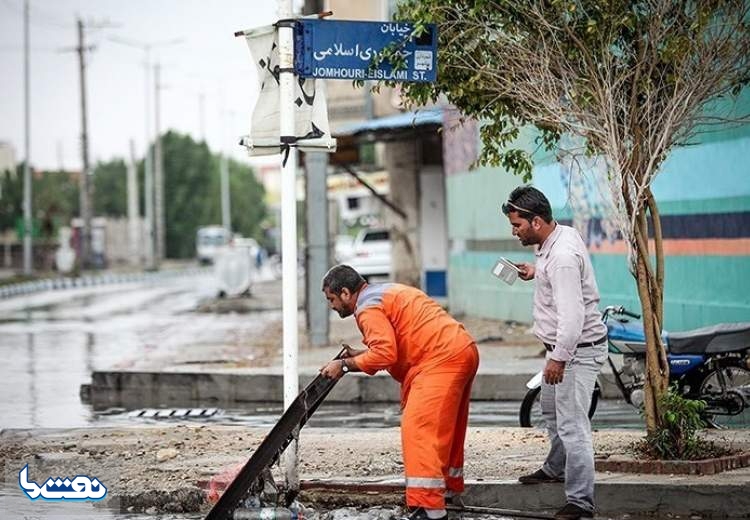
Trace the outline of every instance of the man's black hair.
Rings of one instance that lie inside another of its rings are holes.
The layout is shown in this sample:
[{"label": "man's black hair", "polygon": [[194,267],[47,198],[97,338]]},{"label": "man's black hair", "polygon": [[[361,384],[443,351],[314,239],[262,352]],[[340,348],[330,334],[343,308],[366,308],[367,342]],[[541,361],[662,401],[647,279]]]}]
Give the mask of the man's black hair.
[{"label": "man's black hair", "polygon": [[535,216],[538,216],[548,223],[552,222],[552,212],[550,204],[545,195],[539,190],[531,186],[520,186],[512,191],[506,203],[502,204],[502,211],[506,216],[511,212],[517,212],[521,218],[531,222]]},{"label": "man's black hair", "polygon": [[361,275],[354,269],[347,265],[340,264],[331,268],[324,277],[322,283],[322,290],[328,288],[333,294],[340,295],[343,289],[346,288],[352,293],[356,292],[364,285],[365,281]]}]

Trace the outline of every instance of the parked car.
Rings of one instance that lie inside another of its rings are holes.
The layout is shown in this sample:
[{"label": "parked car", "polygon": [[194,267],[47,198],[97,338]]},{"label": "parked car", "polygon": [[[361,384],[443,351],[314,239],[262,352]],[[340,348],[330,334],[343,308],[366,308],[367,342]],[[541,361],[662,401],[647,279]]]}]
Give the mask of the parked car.
[{"label": "parked car", "polygon": [[345,263],[353,256],[354,237],[347,235],[337,235],[335,240],[334,249],[334,255],[337,263]]},{"label": "parked car", "polygon": [[368,228],[360,231],[354,241],[352,248],[352,254],[350,258],[344,262],[356,270],[366,279],[372,276],[381,276],[390,277],[391,273],[391,244],[388,230],[380,228]]}]

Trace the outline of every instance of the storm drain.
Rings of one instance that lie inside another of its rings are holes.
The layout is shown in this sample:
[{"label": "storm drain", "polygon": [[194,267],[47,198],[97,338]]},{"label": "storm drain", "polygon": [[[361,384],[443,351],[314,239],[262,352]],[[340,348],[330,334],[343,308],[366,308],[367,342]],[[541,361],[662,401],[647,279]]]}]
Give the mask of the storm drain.
[{"label": "storm drain", "polygon": [[136,418],[168,419],[179,418],[191,418],[196,419],[207,418],[224,414],[223,410],[216,408],[181,408],[179,409],[142,409],[129,412],[128,416]]}]

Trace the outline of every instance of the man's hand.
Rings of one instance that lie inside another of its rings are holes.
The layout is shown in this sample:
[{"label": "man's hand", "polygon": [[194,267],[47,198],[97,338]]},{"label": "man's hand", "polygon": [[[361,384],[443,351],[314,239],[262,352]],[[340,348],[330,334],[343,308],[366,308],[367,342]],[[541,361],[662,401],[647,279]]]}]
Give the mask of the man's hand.
[{"label": "man's hand", "polygon": [[527,263],[517,263],[513,264],[519,269],[519,277],[523,280],[528,281],[533,279],[535,275],[535,268],[533,264]]},{"label": "man's hand", "polygon": [[554,385],[562,382],[565,368],[565,362],[552,359],[549,359],[547,362],[543,372],[543,376],[544,380],[547,384]]},{"label": "man's hand", "polygon": [[344,374],[342,367],[343,360],[337,359],[329,362],[320,369],[320,373],[327,378],[336,380],[342,377]]}]

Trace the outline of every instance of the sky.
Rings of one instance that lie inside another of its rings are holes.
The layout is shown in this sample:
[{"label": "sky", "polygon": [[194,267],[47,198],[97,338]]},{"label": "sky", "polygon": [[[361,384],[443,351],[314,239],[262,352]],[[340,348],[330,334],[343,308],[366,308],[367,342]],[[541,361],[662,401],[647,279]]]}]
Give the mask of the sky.
[{"label": "sky", "polygon": [[[161,129],[188,133],[197,140],[205,138],[213,151],[225,150],[238,160],[247,160],[247,154],[237,143],[239,136],[247,133],[253,103],[256,96],[255,74],[245,40],[233,36],[236,31],[274,23],[277,17],[277,1],[270,0],[30,0],[30,157],[33,168],[80,170],[82,163],[80,148],[81,119],[76,20],[80,17],[86,26],[86,44],[96,46],[87,59],[87,91],[90,163],[129,157],[129,140],[134,139],[137,158],[143,157],[146,147],[146,79],[144,50],[113,41],[119,39],[153,45],[151,60],[161,62]],[[11,142],[18,162],[24,159],[23,0],[0,0],[0,141]],[[153,83],[150,87],[152,112],[150,127],[155,128],[153,112]],[[205,100],[201,111],[201,94]]]}]

